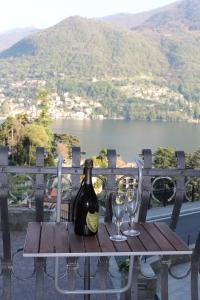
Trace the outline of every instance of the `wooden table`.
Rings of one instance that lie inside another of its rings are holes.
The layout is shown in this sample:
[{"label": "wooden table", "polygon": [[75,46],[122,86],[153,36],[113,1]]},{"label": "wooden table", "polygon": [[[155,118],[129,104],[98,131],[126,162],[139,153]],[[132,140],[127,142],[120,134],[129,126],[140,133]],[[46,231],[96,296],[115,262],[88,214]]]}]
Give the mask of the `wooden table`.
[{"label": "wooden table", "polygon": [[[28,226],[23,256],[26,257],[56,257],[56,276],[58,279],[58,257],[66,257],[117,256],[130,256],[132,260],[130,264],[128,284],[126,288],[119,289],[117,292],[125,292],[131,285],[133,269],[131,269],[134,256],[173,255],[191,254],[192,252],[176,233],[171,230],[165,223],[149,223],[135,224],[136,228],[140,231],[140,235],[136,237],[128,237],[126,242],[112,242],[109,238],[110,235],[116,234],[116,227],[113,223],[99,224],[98,234],[96,236],[86,237],[79,236],[74,234],[73,223],[57,223],[55,222],[41,223],[31,222]],[[56,287],[58,291],[64,294],[75,294],[77,291],[70,291],[62,290],[58,287],[58,283],[56,278]],[[78,294],[87,294],[102,293],[97,291],[84,290],[82,291],[78,291]],[[115,290],[104,290],[104,293],[116,293]],[[124,224],[122,230],[127,229],[128,224]]]},{"label": "wooden table", "polygon": [[[152,223],[136,224],[137,229],[140,231],[140,235],[136,237],[128,237],[127,242],[113,242],[109,239],[109,235],[116,234],[116,227],[113,223],[101,224],[99,226],[98,233],[96,236],[86,237],[79,236],[74,234],[73,224],[64,222],[60,223],[50,222],[41,223],[33,222],[28,224],[28,228],[25,243],[23,257],[56,257],[85,256],[111,256],[144,255],[173,255],[190,254],[192,252],[184,242],[179,238],[177,234],[170,229],[165,223]],[[124,225],[126,228],[128,225]]]}]

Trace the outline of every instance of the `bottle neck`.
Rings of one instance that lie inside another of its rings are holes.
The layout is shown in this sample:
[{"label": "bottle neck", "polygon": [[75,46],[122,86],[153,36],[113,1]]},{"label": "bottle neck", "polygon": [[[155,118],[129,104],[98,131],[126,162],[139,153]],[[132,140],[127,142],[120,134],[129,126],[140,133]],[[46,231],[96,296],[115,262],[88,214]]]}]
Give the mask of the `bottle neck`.
[{"label": "bottle neck", "polygon": [[92,168],[85,168],[84,172],[85,174],[84,183],[88,185],[92,184]]}]

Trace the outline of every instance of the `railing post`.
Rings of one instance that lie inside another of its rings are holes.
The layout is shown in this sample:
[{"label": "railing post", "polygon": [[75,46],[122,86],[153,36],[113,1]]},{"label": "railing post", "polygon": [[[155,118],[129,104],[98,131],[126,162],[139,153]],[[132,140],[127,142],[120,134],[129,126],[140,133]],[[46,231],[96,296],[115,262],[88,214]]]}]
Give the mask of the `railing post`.
[{"label": "railing post", "polygon": [[[36,188],[35,193],[36,213],[36,222],[43,222],[44,220],[44,213],[43,204],[45,192],[44,178],[44,174],[36,174]],[[44,298],[44,277],[45,259],[43,258],[36,258],[35,261],[36,281],[36,290],[35,299],[38,300],[43,300]],[[39,168],[44,166],[44,148],[40,147],[39,146],[36,150],[36,166]]]},{"label": "railing post", "polygon": [[[185,196],[185,178],[184,173],[183,171],[183,175],[179,176],[176,177],[176,191],[175,202],[171,218],[170,227],[173,230],[175,230],[177,225],[181,209],[182,204]],[[177,151],[176,150],[175,155],[177,162],[177,169],[180,169],[184,171],[185,167],[185,155],[184,151]]]},{"label": "railing post", "polygon": [[[106,191],[108,191],[107,197],[106,195],[105,212],[104,221],[107,222],[112,222],[112,208],[111,204],[110,193],[109,192],[113,190],[114,189],[116,184],[115,181],[115,175],[109,175],[107,176],[106,187]],[[108,168],[113,169],[111,168],[116,168],[116,158],[117,160],[116,150],[112,150],[108,149],[107,152],[108,164]]]},{"label": "railing post", "polygon": [[[10,227],[9,224],[8,205],[7,201],[8,197],[8,177],[6,173],[1,173],[0,171],[0,195],[1,217],[2,236],[3,242],[3,258],[2,265],[3,287],[3,295],[2,295],[4,300],[10,300],[11,298],[11,273],[12,271],[11,252]],[[0,150],[0,165],[3,167],[8,165],[8,148],[3,146]]]},{"label": "railing post", "polygon": [[[140,208],[139,211],[138,222],[145,222],[149,205],[150,198],[151,194],[151,176],[146,175],[148,176],[143,176],[142,183],[141,202]],[[152,153],[150,149],[144,149],[143,148],[142,153],[144,164],[144,169],[148,169],[152,168]]]},{"label": "railing post", "polygon": [[[44,179],[44,175],[42,174],[37,174],[36,177],[36,186],[35,195],[36,213],[36,222],[43,222],[44,220],[44,213],[43,204],[45,192]],[[44,166],[44,148],[40,147],[37,147],[36,152],[36,166],[39,168]]]},{"label": "railing post", "polygon": [[193,251],[193,253],[191,259],[191,300],[197,300],[199,299],[198,286],[198,279],[199,271],[200,253],[200,232],[199,232],[196,240],[195,247]]},{"label": "railing post", "polygon": [[[176,197],[175,202],[172,213],[170,224],[170,229],[175,230],[177,225],[180,213],[181,208],[185,193],[185,177],[186,176],[182,175],[181,176],[177,176],[176,181]],[[164,300],[168,300],[169,295],[168,294],[168,272],[170,261],[169,256],[163,256],[161,259],[161,298]],[[180,169],[185,169],[185,153],[182,151],[177,151],[176,150],[175,155],[177,162],[177,168]]]},{"label": "railing post", "polygon": [[[68,215],[69,220],[72,221],[73,215],[73,206],[75,198],[76,195],[80,186],[80,177],[77,173],[77,175],[71,175],[72,191],[72,197],[71,202],[69,206],[69,210]],[[72,147],[72,167],[76,167],[79,168],[80,166],[81,155],[81,151],[80,147]]]}]

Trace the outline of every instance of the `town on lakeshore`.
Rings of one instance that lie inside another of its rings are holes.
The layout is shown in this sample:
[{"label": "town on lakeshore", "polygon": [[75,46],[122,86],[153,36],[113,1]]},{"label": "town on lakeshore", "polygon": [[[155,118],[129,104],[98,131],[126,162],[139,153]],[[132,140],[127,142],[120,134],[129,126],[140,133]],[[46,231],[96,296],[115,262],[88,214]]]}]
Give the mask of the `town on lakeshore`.
[{"label": "town on lakeshore", "polygon": [[[1,78],[0,79],[0,115],[3,119],[9,116],[14,116],[25,113],[29,118],[33,119],[37,118],[40,112],[41,99],[37,98],[34,94],[41,89],[45,89],[48,84],[47,80],[29,77],[26,79],[16,80],[15,76],[11,74]],[[94,119],[101,120],[110,118],[105,114],[97,112],[99,111],[104,111],[101,101],[102,100],[89,98],[68,92],[59,93],[56,88],[52,88],[48,95],[48,106],[50,117],[54,119],[76,119],[74,120]],[[121,91],[130,94],[136,98],[144,99],[149,102],[147,105],[149,109],[155,109],[155,103],[165,104],[166,99],[181,103],[181,105],[192,111],[195,108],[193,103],[185,99],[185,97],[179,93],[177,93],[165,86],[160,86],[151,83],[145,86],[144,84],[134,84],[130,80],[129,83],[121,86]],[[198,123],[198,119],[184,117],[185,112],[180,109],[178,113],[182,114],[182,120],[193,123]],[[124,116],[116,115],[110,119],[124,119]],[[92,78],[90,83],[95,83],[99,80]],[[120,78],[112,78],[111,81],[123,80]],[[62,73],[56,75],[62,78],[66,75]]]},{"label": "town on lakeshore", "polygon": [[[19,88],[21,91],[29,89],[40,89],[46,87],[46,81],[38,79],[16,80],[11,76],[9,81],[0,80],[0,95],[1,115],[2,117],[13,116],[26,113],[27,116],[33,119],[37,118],[39,114],[39,108],[41,103],[41,99],[27,99],[25,95],[18,98],[18,94]],[[79,119],[81,120],[90,118],[97,119],[104,119],[104,116],[100,114],[93,114],[94,109],[102,106],[100,102],[90,99],[85,99],[79,96],[72,96],[67,92],[64,93],[62,98],[54,88],[51,93],[48,95],[49,101],[48,105],[50,117],[54,119],[59,119],[63,118],[70,119]],[[10,89],[16,91],[15,96],[6,95],[6,91],[9,85]]]}]

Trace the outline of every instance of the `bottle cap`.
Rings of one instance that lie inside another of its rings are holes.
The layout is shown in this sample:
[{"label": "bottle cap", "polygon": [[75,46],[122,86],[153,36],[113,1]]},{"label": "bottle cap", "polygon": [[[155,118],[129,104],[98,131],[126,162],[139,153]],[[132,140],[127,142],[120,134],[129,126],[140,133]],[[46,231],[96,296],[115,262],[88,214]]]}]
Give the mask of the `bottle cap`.
[{"label": "bottle cap", "polygon": [[85,168],[93,168],[93,160],[91,159],[86,159],[84,165]]}]

